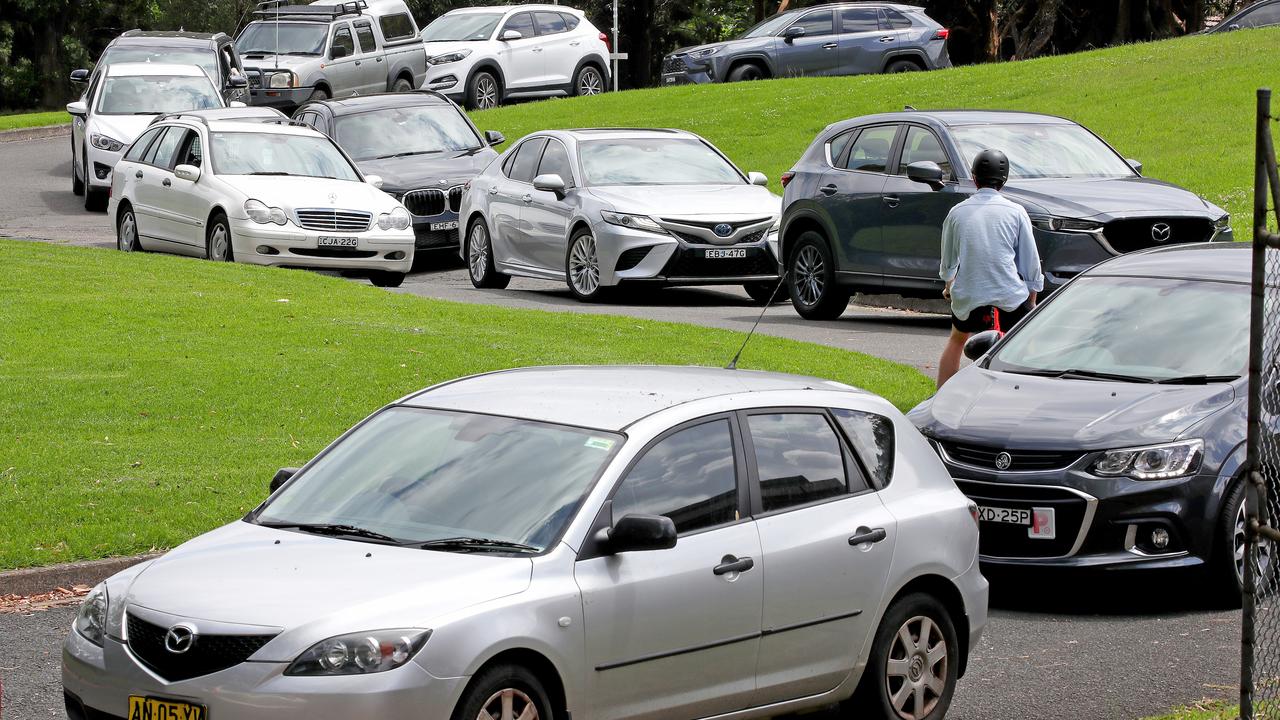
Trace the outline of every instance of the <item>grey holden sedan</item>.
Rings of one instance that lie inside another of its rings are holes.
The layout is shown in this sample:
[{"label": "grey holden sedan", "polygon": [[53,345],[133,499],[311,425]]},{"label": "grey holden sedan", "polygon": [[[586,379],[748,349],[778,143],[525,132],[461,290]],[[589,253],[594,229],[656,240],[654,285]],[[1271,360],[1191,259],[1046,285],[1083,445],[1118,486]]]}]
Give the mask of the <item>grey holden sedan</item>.
[{"label": "grey holden sedan", "polygon": [[365,419],[300,470],[277,473],[271,497],[247,516],[105,581],[89,594],[64,645],[63,680],[69,717],[275,720],[371,717],[469,720],[760,717],[847,701],[858,718],[941,719],[987,620],[987,584],[977,567],[976,507],[959,492],[928,445],[902,414],[878,397],[821,379],[735,370],[657,367],[517,369],[448,382],[401,399]]},{"label": "grey holden sedan", "polygon": [[513,275],[565,281],[573,294],[583,302],[605,299],[613,287],[623,283],[656,283],[672,285],[741,284],[756,301],[764,302],[777,290],[780,269],[776,238],[782,200],[764,187],[768,181],[761,173],[743,173],[709,142],[691,133],[675,130],[585,129],[541,132],[523,138],[465,186],[459,215],[465,229],[461,254],[468,264],[472,283],[476,288],[505,288]]}]

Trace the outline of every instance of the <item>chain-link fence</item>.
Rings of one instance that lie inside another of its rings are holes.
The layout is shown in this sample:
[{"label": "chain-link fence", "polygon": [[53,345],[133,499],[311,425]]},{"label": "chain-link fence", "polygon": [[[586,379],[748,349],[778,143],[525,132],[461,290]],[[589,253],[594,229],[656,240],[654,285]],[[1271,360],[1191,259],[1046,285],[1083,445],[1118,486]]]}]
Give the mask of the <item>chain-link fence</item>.
[{"label": "chain-link fence", "polygon": [[1280,718],[1280,594],[1276,577],[1280,576],[1280,471],[1280,235],[1276,230],[1276,219],[1280,217],[1280,180],[1272,131],[1275,119],[1270,113],[1270,90],[1258,91],[1252,290],[1248,415],[1248,485],[1244,569],[1245,588],[1242,641],[1241,720]]}]

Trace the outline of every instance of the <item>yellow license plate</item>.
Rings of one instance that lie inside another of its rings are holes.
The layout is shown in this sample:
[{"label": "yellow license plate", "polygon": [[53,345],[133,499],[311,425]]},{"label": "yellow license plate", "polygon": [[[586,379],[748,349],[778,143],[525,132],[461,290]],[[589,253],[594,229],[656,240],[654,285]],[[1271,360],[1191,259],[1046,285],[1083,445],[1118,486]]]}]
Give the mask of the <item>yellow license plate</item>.
[{"label": "yellow license plate", "polygon": [[128,720],[207,720],[208,716],[207,709],[203,706],[185,702],[137,696],[129,696],[129,713]]}]

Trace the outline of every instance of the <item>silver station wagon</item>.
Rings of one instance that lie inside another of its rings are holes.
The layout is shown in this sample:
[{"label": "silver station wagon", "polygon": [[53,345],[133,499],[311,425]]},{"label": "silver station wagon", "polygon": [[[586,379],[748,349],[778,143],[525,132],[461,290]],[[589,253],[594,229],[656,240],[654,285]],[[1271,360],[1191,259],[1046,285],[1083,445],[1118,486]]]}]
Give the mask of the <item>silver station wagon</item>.
[{"label": "silver station wagon", "polygon": [[845,701],[856,718],[942,718],[987,619],[987,583],[978,570],[976,513],[917,430],[886,400],[828,380],[737,370],[655,366],[514,369],[448,382],[398,400],[364,420],[301,469],[278,472],[270,498],[247,516],[104,581],[86,599],[64,646],[63,679],[70,718],[307,719],[371,717],[469,720],[762,717]]}]

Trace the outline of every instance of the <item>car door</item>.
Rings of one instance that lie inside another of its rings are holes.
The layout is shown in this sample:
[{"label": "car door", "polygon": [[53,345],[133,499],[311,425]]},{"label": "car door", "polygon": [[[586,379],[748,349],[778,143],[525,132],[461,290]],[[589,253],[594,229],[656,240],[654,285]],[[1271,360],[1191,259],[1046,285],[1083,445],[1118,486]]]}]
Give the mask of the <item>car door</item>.
[{"label": "car door", "polygon": [[[538,266],[551,272],[565,272],[569,224],[573,208],[568,201],[570,196],[558,197],[553,193],[532,188],[528,193],[521,212],[521,226],[526,234],[531,262]],[[553,174],[560,176],[565,183],[567,193],[574,193],[577,186],[567,150],[559,140],[551,138],[547,143],[534,176]]]},{"label": "car door", "polygon": [[829,216],[835,236],[833,245],[838,267],[844,271],[862,273],[867,277],[858,279],[861,284],[876,285],[882,272],[880,259],[882,235],[880,217],[884,185],[887,178],[886,171],[898,130],[897,123],[861,127],[854,138],[845,145],[839,157],[832,158],[833,166],[821,177],[817,201],[824,215]]},{"label": "car door", "polygon": [[736,418],[719,415],[678,426],[653,442],[626,473],[603,512],[607,524],[631,513],[665,515],[674,521],[679,536],[673,549],[593,557],[589,551],[576,563],[575,575],[583,600],[590,710],[584,714],[603,720],[687,718],[709,716],[746,708],[754,691],[764,574],[756,525],[744,511],[745,472],[741,444],[734,431]]},{"label": "car door", "polygon": [[838,74],[843,75],[878,73],[881,69],[885,44],[881,42],[880,18],[878,8],[853,6],[840,9],[839,58]]},{"label": "car door", "polygon": [[356,54],[355,40],[349,23],[343,22],[334,25],[331,34],[329,53],[329,60],[325,65],[325,72],[331,84],[334,97],[350,96],[359,93],[361,85],[361,68],[356,64],[360,59]]},{"label": "car door", "polygon": [[355,63],[360,83],[360,95],[376,94],[387,90],[387,71],[382,49],[378,46],[371,19],[360,19],[352,23],[357,49],[357,59]]},{"label": "car door", "polygon": [[582,57],[581,39],[571,34],[563,15],[557,12],[545,11],[538,11],[534,13],[538,36],[542,44],[542,55],[544,67],[544,75],[542,84],[554,86],[571,84],[578,60]]},{"label": "car door", "polygon": [[495,262],[527,269],[537,267],[522,219],[527,196],[531,199],[533,190],[532,181],[546,143],[546,138],[536,137],[523,141],[504,163],[502,173],[496,177],[494,184],[489,188],[488,219]]},{"label": "car door", "polygon": [[[500,63],[504,78],[505,89],[513,91],[530,88],[542,84],[546,73],[542,40],[537,35],[533,13],[526,11],[513,14],[504,24],[498,35],[502,46],[498,52]],[[521,34],[520,39],[500,40],[507,31],[515,31]]]},{"label": "car door", "polygon": [[151,228],[145,227],[137,209],[139,184],[145,176],[144,158],[155,140],[166,132],[165,127],[147,129],[129,148],[114,169],[113,192],[118,188],[121,201],[129,200],[135,205],[134,219],[140,242],[147,244]]},{"label": "car door", "polygon": [[806,13],[786,29],[803,28],[804,36],[794,38],[778,37],[775,44],[776,66],[776,75],[780,77],[818,76],[835,74],[839,65],[838,37],[835,30],[833,10],[826,8]]},{"label": "car door", "polygon": [[762,633],[758,663],[757,688],[751,704],[757,706],[827,692],[841,683],[854,667],[874,628],[893,556],[897,527],[829,413],[820,408],[758,409],[741,413],[742,434],[746,445],[755,516],[767,569],[764,575]]},{"label": "car door", "polygon": [[881,46],[880,57],[875,72],[881,72],[890,54],[905,47],[913,23],[906,15],[892,8],[880,8],[880,16],[881,34],[878,40]]},{"label": "car door", "polygon": [[[944,282],[939,278],[942,224],[952,207],[970,196],[955,180],[954,162],[942,145],[938,136],[927,127],[907,124],[895,168],[884,184],[882,210],[882,260],[886,283],[905,287],[941,291]],[[907,179],[907,166],[915,162],[934,162],[943,170],[945,183],[940,189]]]},{"label": "car door", "polygon": [[229,88],[226,97],[228,103],[235,101],[249,103],[250,95],[247,85],[247,78],[241,60],[232,42],[228,41],[220,45],[218,51],[222,55],[228,70],[228,78],[236,77],[243,78],[246,83],[244,88]]},{"label": "car door", "polygon": [[173,239],[189,247],[192,252],[202,252],[205,247],[205,223],[211,207],[205,188],[207,184],[203,174],[211,170],[205,162],[204,141],[198,131],[190,129],[180,145],[172,166],[189,165],[200,169],[202,174],[195,182],[179,178],[171,173],[166,206],[171,210],[175,233]]},{"label": "car door", "polygon": [[182,127],[170,126],[151,146],[143,157],[143,163],[134,170],[136,192],[135,213],[140,233],[167,243],[181,242],[180,224],[176,219],[171,188],[173,183],[172,164],[188,130]]}]

